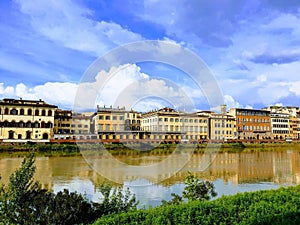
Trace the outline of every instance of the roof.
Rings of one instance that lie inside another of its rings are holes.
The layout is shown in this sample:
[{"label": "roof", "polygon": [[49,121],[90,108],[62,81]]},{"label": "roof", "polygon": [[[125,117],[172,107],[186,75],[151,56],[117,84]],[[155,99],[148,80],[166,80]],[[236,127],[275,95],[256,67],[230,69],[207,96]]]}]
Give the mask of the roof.
[{"label": "roof", "polygon": [[18,99],[3,98],[5,99],[1,100],[0,101],[0,105],[7,105],[24,106],[28,106],[28,105],[32,106],[45,107],[54,108],[58,108],[58,106],[49,104],[42,100],[41,99],[37,100],[23,100],[22,98]]}]

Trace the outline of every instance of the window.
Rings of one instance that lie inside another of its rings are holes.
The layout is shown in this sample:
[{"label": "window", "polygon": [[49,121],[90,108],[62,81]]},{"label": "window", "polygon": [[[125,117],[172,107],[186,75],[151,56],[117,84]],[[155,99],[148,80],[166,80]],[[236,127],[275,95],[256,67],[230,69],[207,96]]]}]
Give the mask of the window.
[{"label": "window", "polygon": [[32,111],[33,110],[29,109],[28,108],[27,115],[32,115]]},{"label": "window", "polygon": [[103,120],[104,118],[104,116],[103,115],[99,115],[99,120]]},{"label": "window", "polygon": [[124,116],[120,116],[120,120],[124,120]]},{"label": "window", "polygon": [[17,115],[18,113],[19,112],[15,109],[12,109],[10,112],[11,115]]},{"label": "window", "polygon": [[7,108],[5,108],[4,113],[6,115],[10,114],[9,113],[9,109]]},{"label": "window", "polygon": [[117,116],[113,116],[112,119],[113,120],[117,120]]},{"label": "window", "polygon": [[35,116],[39,116],[39,110],[37,108],[35,111]]},{"label": "window", "polygon": [[164,122],[168,122],[168,118],[164,118]]},{"label": "window", "polygon": [[44,110],[42,110],[42,116],[46,116],[46,111]]},{"label": "window", "polygon": [[24,115],[24,109],[20,109],[20,115]]},{"label": "window", "polygon": [[48,116],[52,116],[52,110],[48,110]]},{"label": "window", "polygon": [[105,116],[105,120],[110,120],[110,116]]}]

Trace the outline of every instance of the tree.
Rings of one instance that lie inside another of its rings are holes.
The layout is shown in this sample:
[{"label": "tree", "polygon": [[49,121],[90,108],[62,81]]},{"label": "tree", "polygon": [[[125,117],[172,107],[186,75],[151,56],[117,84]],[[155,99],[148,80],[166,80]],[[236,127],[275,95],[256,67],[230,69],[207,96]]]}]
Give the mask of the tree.
[{"label": "tree", "polygon": [[212,182],[208,181],[202,181],[198,178],[197,178],[190,172],[188,172],[188,175],[185,180],[185,186],[181,196],[177,194],[173,193],[171,195],[173,198],[169,201],[162,200],[162,204],[165,205],[176,204],[180,204],[183,200],[183,198],[187,199],[188,201],[192,201],[196,200],[201,201],[209,200],[213,197],[217,196],[217,191],[216,193],[214,185]]},{"label": "tree", "polygon": [[2,186],[0,194],[1,203],[0,214],[1,218],[0,221],[15,223],[22,223],[22,217],[26,210],[25,206],[24,197],[29,191],[32,186],[38,187],[38,183],[33,183],[33,177],[35,170],[34,162],[35,162],[33,151],[29,157],[24,159],[20,168],[15,171],[10,177],[8,187]]},{"label": "tree", "polygon": [[182,194],[185,199],[186,197],[189,201],[192,200],[201,200],[199,201],[209,200],[213,197],[217,196],[214,185],[212,182],[208,181],[202,181],[198,178],[196,178],[193,174],[189,172],[187,177],[185,181],[185,186],[184,190]]},{"label": "tree", "polygon": [[133,193],[133,196],[128,188],[127,188],[124,194],[123,193],[121,188],[115,188],[113,189],[111,185],[107,184],[101,184],[99,188],[99,190],[103,196],[103,200],[99,207],[101,210],[103,214],[109,214],[123,212],[127,212],[132,210],[136,210],[136,208],[139,202],[137,201],[135,196]]}]

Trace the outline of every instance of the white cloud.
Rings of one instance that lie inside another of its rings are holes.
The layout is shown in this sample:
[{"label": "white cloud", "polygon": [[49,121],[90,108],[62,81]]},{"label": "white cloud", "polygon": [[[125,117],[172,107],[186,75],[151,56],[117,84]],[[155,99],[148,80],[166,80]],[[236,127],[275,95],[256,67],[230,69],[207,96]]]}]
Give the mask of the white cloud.
[{"label": "white cloud", "polygon": [[[181,87],[168,80],[161,78],[151,78],[146,74],[141,72],[139,67],[134,64],[128,64],[117,67],[119,68],[112,67],[109,71],[102,71],[96,75],[95,82],[85,82],[80,84],[78,90],[76,98],[76,106],[78,109],[83,108],[92,108],[98,105],[104,104],[107,106],[122,107],[124,106],[128,109],[138,106],[138,110],[145,111],[149,110],[151,106],[163,106],[162,102],[177,106],[186,104],[187,108],[192,106],[191,100],[181,88]],[[145,107],[149,102],[150,106]]]},{"label": "white cloud", "polygon": [[228,95],[224,95],[224,102],[228,109],[233,108],[242,108],[243,106],[232,97],[233,96]]},{"label": "white cloud", "polygon": [[289,91],[293,93],[297,96],[300,96],[300,87],[299,89],[300,85],[300,81],[296,81],[298,82],[294,82],[290,83],[289,87]]},{"label": "white cloud", "polygon": [[[36,86],[32,88],[28,88],[25,84],[21,83],[18,84],[14,87],[9,86],[5,88],[0,88],[0,96],[3,98],[11,97],[12,98],[19,98],[36,100],[41,99],[51,104],[55,104],[61,107],[72,108],[72,107],[77,86],[75,83],[66,83],[50,82],[44,83],[46,84]],[[0,86],[4,87],[4,84],[0,85]]]},{"label": "white cloud", "polygon": [[77,4],[69,0],[63,1],[53,0],[38,2],[30,0],[21,1],[17,0],[16,1],[20,6],[21,12],[29,16],[31,25],[35,30],[49,39],[65,47],[85,52],[91,53],[96,56],[100,56],[116,45],[124,44],[129,42],[141,40],[142,36],[122,27],[114,22],[98,21],[91,19],[93,12],[82,5]]}]

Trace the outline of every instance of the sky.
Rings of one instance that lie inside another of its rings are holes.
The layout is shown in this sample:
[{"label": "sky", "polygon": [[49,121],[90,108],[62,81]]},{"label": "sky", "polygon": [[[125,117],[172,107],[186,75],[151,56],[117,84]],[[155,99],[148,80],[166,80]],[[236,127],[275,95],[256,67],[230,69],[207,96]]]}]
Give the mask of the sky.
[{"label": "sky", "polygon": [[[200,58],[211,74],[211,79],[216,82],[222,94],[222,99],[228,108],[236,107],[261,108],[269,105],[300,106],[300,1],[296,0],[214,0],[210,1],[202,0],[134,0],[130,1],[122,0],[50,0],[46,1],[28,0],[1,0],[0,5],[0,98],[42,99],[48,103],[57,105],[64,109],[72,109],[77,99],[85,103],[85,98],[81,95],[89,96],[94,106],[122,106],[121,100],[126,92],[126,106],[141,111],[147,111],[165,106],[169,106],[182,110],[190,102],[195,110],[204,110],[211,109],[212,105],[208,100],[217,90],[208,91],[192,79],[192,75],[181,69],[181,65],[190,63],[190,58],[178,59],[177,63],[171,65],[158,61],[146,62],[130,62],[106,68],[100,66],[92,79],[86,80],[86,74],[91,66],[115,50],[130,43],[139,43],[151,40],[172,44],[174,48],[166,50],[171,54],[176,48],[186,49]],[[81,104],[81,110],[91,110],[91,105]]]}]

